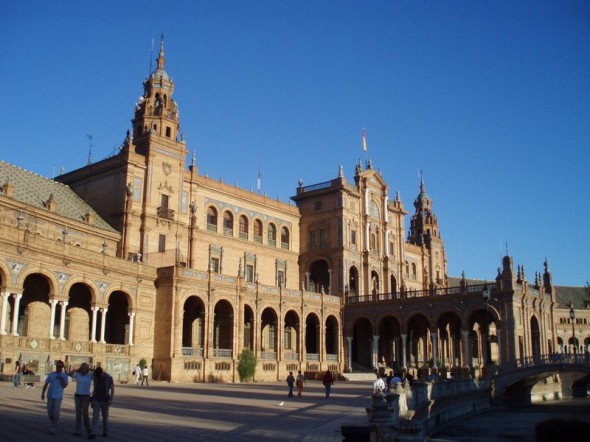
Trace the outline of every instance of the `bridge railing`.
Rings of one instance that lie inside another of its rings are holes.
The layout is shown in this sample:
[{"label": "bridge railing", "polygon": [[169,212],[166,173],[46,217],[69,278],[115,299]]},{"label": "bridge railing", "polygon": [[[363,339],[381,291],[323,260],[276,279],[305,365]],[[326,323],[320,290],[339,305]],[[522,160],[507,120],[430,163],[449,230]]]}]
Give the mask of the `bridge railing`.
[{"label": "bridge railing", "polygon": [[521,369],[532,367],[541,367],[554,366],[557,368],[564,365],[590,365],[590,354],[559,354],[549,354],[525,357],[510,361],[500,364],[497,368],[496,374],[502,374]]}]

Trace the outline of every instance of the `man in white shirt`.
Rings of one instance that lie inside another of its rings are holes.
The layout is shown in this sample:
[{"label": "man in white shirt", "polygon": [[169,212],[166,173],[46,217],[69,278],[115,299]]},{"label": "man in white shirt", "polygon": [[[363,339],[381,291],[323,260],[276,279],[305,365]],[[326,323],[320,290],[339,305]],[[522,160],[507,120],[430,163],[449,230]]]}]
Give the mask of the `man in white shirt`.
[{"label": "man in white shirt", "polygon": [[141,384],[143,387],[145,381],[147,387],[148,386],[149,386],[148,378],[149,374],[148,366],[146,364],[143,369],[142,375],[143,375]]},{"label": "man in white shirt", "polygon": [[139,385],[141,374],[142,376],[142,371],[139,365],[140,364],[137,364],[134,370],[135,380],[135,384],[138,385]]}]

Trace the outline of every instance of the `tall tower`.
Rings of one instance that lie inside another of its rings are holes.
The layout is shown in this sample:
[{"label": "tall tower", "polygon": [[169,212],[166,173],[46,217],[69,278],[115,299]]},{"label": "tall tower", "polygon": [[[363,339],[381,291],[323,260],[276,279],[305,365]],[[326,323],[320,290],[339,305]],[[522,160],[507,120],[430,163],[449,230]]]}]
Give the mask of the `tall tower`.
[{"label": "tall tower", "polygon": [[437,218],[432,209],[432,200],[426,192],[424,180],[421,175],[420,192],[414,202],[415,212],[410,221],[410,228],[408,238],[408,243],[421,247],[424,251],[423,258],[423,263],[425,275],[424,282],[428,284],[428,288],[438,286],[446,286],[446,256],[444,248],[444,244],[441,238]]}]

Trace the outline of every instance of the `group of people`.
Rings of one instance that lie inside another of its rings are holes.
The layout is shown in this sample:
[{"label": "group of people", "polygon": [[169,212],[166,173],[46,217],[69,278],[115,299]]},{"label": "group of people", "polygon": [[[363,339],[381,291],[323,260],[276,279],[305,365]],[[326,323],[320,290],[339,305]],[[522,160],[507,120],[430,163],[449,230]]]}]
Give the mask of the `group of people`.
[{"label": "group of people", "polygon": [[[102,414],[102,434],[105,438],[108,434],[108,420],[109,408],[112,403],[115,391],[112,377],[99,366],[92,373],[87,363],[82,363],[78,369],[69,373],[76,382],[76,389],[74,398],[76,417],[74,435],[82,435],[82,420],[89,439],[94,439],[98,433],[100,420]],[[59,421],[61,405],[65,389],[68,385],[68,375],[64,372],[64,362],[58,359],[55,363],[55,370],[47,376],[41,395],[41,400],[47,399],[47,412],[51,423],[50,434],[55,434]],[[92,405],[93,411],[92,423],[90,423],[89,412],[90,405]]]},{"label": "group of people", "polygon": [[138,363],[135,368],[132,372],[132,375],[136,376],[135,377],[135,384],[138,385],[141,378],[141,385],[143,386],[145,381],[146,386],[149,386],[149,370],[146,364],[142,369]]},{"label": "group of people", "polygon": [[[306,384],[306,378],[299,369],[297,377],[294,376],[292,371],[290,371],[286,379],[287,384],[289,389],[288,393],[288,397],[293,397],[293,389],[295,385],[297,387],[298,397],[300,398],[302,397],[304,384]],[[326,399],[330,397],[331,388],[334,384],[334,380],[331,371],[327,370],[322,378],[322,382],[324,386],[325,390],[325,395]]]},{"label": "group of people", "polygon": [[[34,373],[31,369],[30,364],[26,363],[21,363],[20,361],[16,361],[15,366],[15,371],[13,377],[13,381],[14,387],[19,387],[21,374],[24,375],[34,375]],[[34,386],[34,384],[26,383],[27,388]]]}]

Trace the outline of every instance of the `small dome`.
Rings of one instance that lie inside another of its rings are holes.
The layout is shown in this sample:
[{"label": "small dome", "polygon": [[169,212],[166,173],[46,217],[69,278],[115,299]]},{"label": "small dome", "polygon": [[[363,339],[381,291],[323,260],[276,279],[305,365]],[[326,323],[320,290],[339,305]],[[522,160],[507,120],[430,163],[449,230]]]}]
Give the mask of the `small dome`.
[{"label": "small dome", "polygon": [[157,80],[165,80],[169,82],[170,78],[169,76],[165,70],[161,68],[158,68],[152,73],[151,78]]}]

